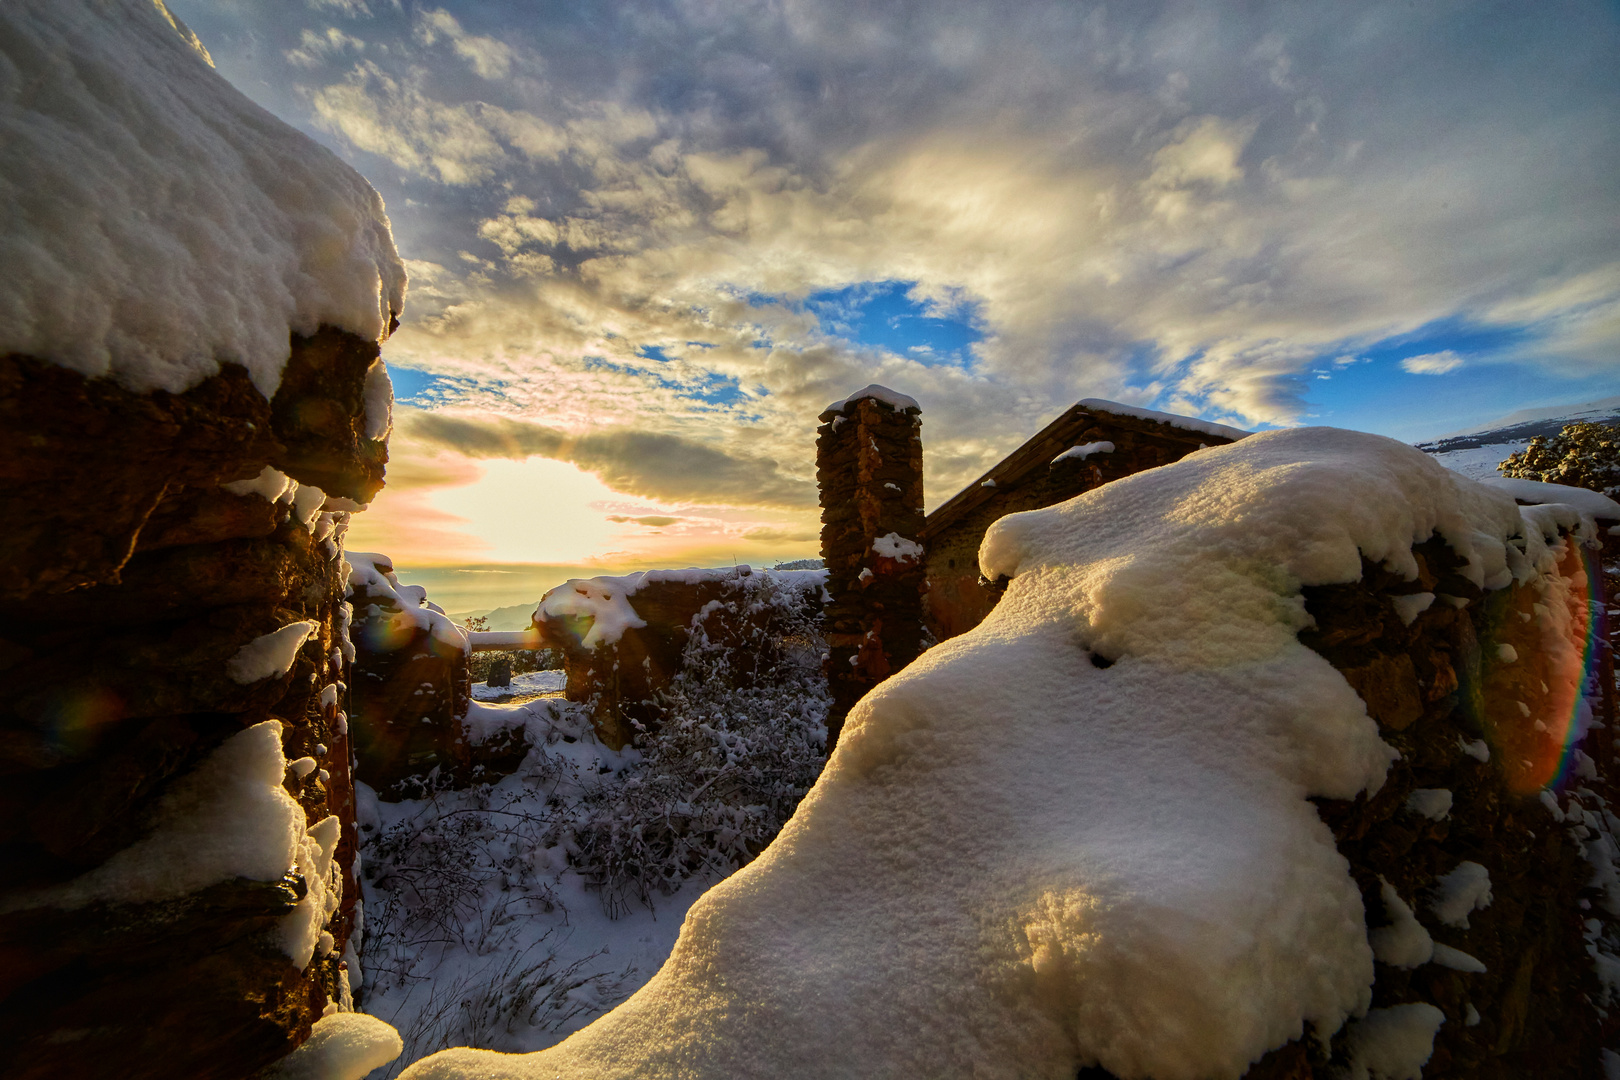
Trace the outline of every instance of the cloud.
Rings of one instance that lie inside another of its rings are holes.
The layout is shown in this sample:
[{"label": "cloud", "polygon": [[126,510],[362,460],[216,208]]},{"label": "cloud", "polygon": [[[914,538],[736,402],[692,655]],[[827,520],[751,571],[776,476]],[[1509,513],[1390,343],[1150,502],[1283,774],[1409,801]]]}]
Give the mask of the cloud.
[{"label": "cloud", "polygon": [[[551,433],[524,437],[630,491],[711,493],[647,458],[668,451],[681,468],[716,468],[724,501],[810,506],[815,417],[823,405],[870,381],[896,387],[923,402],[928,496],[933,506],[1081,396],[1190,411],[1244,425],[1297,423],[1350,360],[1437,320],[1523,330],[1507,362],[1612,371],[1620,333],[1620,220],[1611,179],[1620,169],[1620,115],[1612,65],[1613,20],[1594,4],[1530,27],[1524,49],[1502,50],[1486,23],[1465,28],[1435,9],[1186,2],[1098,7],[1040,2],[675,5],[592,22],[554,6],[443,2],[430,9],[371,4],[364,51],[305,48],[304,31],[330,42],[322,16],[306,25],[255,5],[220,5],[221,43],[267,40],[274,47],[232,53],[232,76],[283,115],[318,127],[385,192],[414,280],[403,328],[385,346],[389,362],[456,378],[458,411]],[[958,366],[849,341],[854,312],[811,311],[801,301],[819,291],[897,280],[928,304],[969,306],[982,336]]]},{"label": "cloud", "polygon": [[758,542],[805,542],[818,540],[820,535],[817,531],[801,529],[785,529],[761,526],[744,530],[741,535],[745,539]]},{"label": "cloud", "polygon": [[313,68],[319,66],[332,57],[348,52],[358,53],[365,49],[365,42],[334,27],[329,27],[321,34],[307,28],[301,32],[299,48],[286,51],[288,62],[300,67]]},{"label": "cloud", "polygon": [[502,458],[518,460],[539,456],[571,463],[597,476],[614,491],[666,501],[711,503],[723,505],[799,507],[817,504],[817,496],[813,483],[784,473],[772,458],[746,457],[676,435],[620,428],[603,429],[575,435],[548,426],[500,417],[479,417],[400,410],[395,426],[417,445],[436,446],[472,458]]},{"label": "cloud", "polygon": [[610,515],[606,520],[617,523],[631,523],[651,527],[662,527],[672,525],[683,520],[679,517],[656,515],[634,517],[622,515]]},{"label": "cloud", "polygon": [[459,21],[449,12],[441,8],[418,12],[416,32],[417,39],[426,45],[433,45],[441,36],[449,39],[456,53],[468,62],[481,78],[490,80],[506,78],[509,73],[514,59],[514,50],[506,44],[492,37],[469,34],[464,31]]},{"label": "cloud", "polygon": [[1400,367],[1409,374],[1438,375],[1447,374],[1464,366],[1464,359],[1452,350],[1445,350],[1440,352],[1410,357],[1400,360]]}]

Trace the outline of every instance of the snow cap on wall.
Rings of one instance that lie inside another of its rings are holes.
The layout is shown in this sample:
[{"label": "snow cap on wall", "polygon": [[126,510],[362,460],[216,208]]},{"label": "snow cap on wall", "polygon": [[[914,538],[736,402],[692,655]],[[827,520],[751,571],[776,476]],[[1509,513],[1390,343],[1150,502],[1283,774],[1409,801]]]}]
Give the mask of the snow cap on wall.
[{"label": "snow cap on wall", "polygon": [[869,384],[856,392],[827,406],[822,412],[843,412],[849,404],[870,398],[888,404],[896,413],[911,409],[920,409],[918,402],[913,398],[877,384]]},{"label": "snow cap on wall", "polygon": [[153,0],[0,4],[0,201],[8,215],[0,249],[0,351],[33,355],[138,392],[187,390],[217,372],[222,361],[244,365],[267,398],[275,392],[290,351],[289,332],[308,335],[324,323],[374,341],[384,336],[403,301],[406,278],[380,197],[360,175],[327,150],[248,100],[213,70],[192,34]]}]

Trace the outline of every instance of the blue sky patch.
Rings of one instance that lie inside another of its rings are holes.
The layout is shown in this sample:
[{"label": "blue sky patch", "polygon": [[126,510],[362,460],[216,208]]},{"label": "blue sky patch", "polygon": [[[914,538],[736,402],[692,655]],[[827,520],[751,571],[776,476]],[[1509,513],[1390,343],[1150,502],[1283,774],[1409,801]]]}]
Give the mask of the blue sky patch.
[{"label": "blue sky patch", "polygon": [[[1613,375],[1601,371],[1582,378],[1521,362],[1535,335],[1526,326],[1484,326],[1449,317],[1360,348],[1327,351],[1301,375],[1307,407],[1303,422],[1382,433],[1406,441],[1418,441],[1483,424],[1523,408],[1580,402],[1613,393]],[[1421,370],[1413,371],[1402,365],[1411,361]]]},{"label": "blue sky patch", "polygon": [[479,385],[479,380],[457,377],[438,375],[423,371],[389,364],[388,369],[394,392],[394,398],[397,403],[423,408],[432,408],[452,403],[463,396],[465,392]]},{"label": "blue sky patch", "polygon": [[928,305],[910,296],[916,282],[891,280],[860,283],[813,293],[800,302],[787,301],[777,297],[748,296],[750,304],[783,304],[813,312],[825,333],[845,339],[855,345],[888,350],[927,365],[949,364],[966,367],[972,364],[971,346],[983,338],[974,305],[963,304],[945,313],[930,311]]}]

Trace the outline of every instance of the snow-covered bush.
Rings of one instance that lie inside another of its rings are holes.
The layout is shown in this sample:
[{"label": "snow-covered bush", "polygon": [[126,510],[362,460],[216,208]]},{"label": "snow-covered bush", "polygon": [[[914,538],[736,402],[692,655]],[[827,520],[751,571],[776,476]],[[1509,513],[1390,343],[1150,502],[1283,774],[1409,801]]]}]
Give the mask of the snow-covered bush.
[{"label": "snow-covered bush", "polygon": [[773,839],[818,775],[825,758],[825,719],[830,700],[821,666],[820,603],[807,600],[803,584],[772,575],[756,575],[736,581],[734,599],[725,606],[710,605],[698,616],[684,652],[682,670],[663,694],[660,722],[636,741],[643,762],[620,786],[598,788],[590,812],[575,830],[572,864],[601,893],[604,907],[612,914],[635,902],[652,903],[655,891],[666,894],[691,877],[719,878],[751,860]]},{"label": "snow-covered bush", "polygon": [[1511,455],[1498,466],[1498,471],[1508,477],[1586,488],[1611,496],[1620,495],[1620,427],[1588,423],[1576,423],[1565,426],[1557,435],[1534,437],[1524,449]]}]

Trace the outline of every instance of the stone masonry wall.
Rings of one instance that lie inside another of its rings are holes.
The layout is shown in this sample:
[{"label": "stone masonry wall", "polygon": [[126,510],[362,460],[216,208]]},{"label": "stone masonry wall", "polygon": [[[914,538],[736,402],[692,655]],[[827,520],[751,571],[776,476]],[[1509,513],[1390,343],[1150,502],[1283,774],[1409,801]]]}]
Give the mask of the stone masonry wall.
[{"label": "stone masonry wall", "polygon": [[[1585,703],[1562,690],[1603,603],[1596,560],[1570,539],[1556,573],[1574,586],[1566,622],[1547,579],[1485,593],[1459,574],[1460,562],[1441,541],[1419,546],[1420,578],[1410,583],[1367,561],[1360,583],[1306,588],[1306,604],[1317,624],[1300,638],[1334,664],[1363,698],[1385,741],[1401,752],[1379,792],[1350,801],[1317,800],[1362,891],[1377,962],[1372,1009],[1429,1004],[1444,1013],[1424,1080],[1506,1080],[1531,1076],[1574,1079],[1598,1075],[1599,1051],[1617,1036],[1614,988],[1599,981],[1594,951],[1616,952],[1616,897],[1603,888],[1617,820],[1611,814],[1617,770],[1614,733],[1600,718],[1613,712],[1613,684],[1603,680],[1600,661],[1587,665]],[[1356,1031],[1353,1024],[1333,1039],[1333,1059],[1310,1037],[1273,1052],[1249,1070],[1251,1080],[1339,1077]],[[1436,908],[1443,878],[1472,863],[1489,876],[1489,903],[1455,918]],[[1378,951],[1379,934],[1413,916],[1435,944],[1427,961]],[[1399,606],[1421,604],[1425,592],[1436,598],[1408,624]],[[1386,901],[1388,889],[1411,914]]]},{"label": "stone masonry wall", "polygon": [[[387,440],[365,438],[364,383],[378,355],[377,344],[325,327],[312,338],[296,338],[280,392],[269,402],[234,365],[184,394],[138,394],[23,355],[0,356],[0,797],[0,847],[7,870],[0,892],[0,1074],[13,1078],[241,1078],[289,1052],[345,988],[342,958],[353,926],[354,807],[341,689],[348,681],[342,538],[349,514],[333,507],[365,504],[380,486]],[[270,718],[280,721],[285,757],[312,760],[287,771],[285,786],[311,824],[336,814],[341,901],[325,925],[332,947],[300,970],[277,942],[278,924],[314,886],[292,868],[281,880],[231,879],[175,899],[134,902],[104,899],[68,910],[44,900],[143,837],[168,792],[229,737]],[[227,670],[244,645],[303,620],[314,625],[285,672],[239,682]],[[233,494],[220,485],[257,479],[259,490]],[[267,467],[309,484],[295,493]]]},{"label": "stone masonry wall", "polygon": [[[782,600],[761,601],[756,585],[771,574],[745,566],[719,571],[654,571],[640,578],[602,578],[560,585],[557,590],[583,589],[604,605],[615,602],[612,590],[620,590],[642,626],[627,626],[616,640],[586,646],[593,620],[577,615],[547,615],[543,599],[534,621],[541,647],[559,651],[567,674],[566,699],[587,704],[598,736],[605,745],[617,750],[633,742],[641,731],[656,729],[663,714],[662,693],[683,669],[687,645],[698,628],[712,645],[727,652],[726,676],[736,688],[751,685],[755,679],[769,680],[786,644],[771,631],[772,619],[782,614],[769,608]],[[795,603],[817,604],[817,591],[791,590],[784,593]]]},{"label": "stone masonry wall", "polygon": [[913,660],[924,648],[923,599],[927,586],[920,538],[923,532],[923,494],[920,408],[890,404],[891,392],[879,390],[883,396],[860,394],[822,413],[817,442],[817,473],[822,512],[821,553],[828,572],[827,590],[832,598],[825,611],[828,657],[825,666],[833,702],[827,721],[829,754],[850,708],[872,687]]},{"label": "stone masonry wall", "polygon": [[356,652],[351,697],[357,777],[387,797],[411,797],[436,784],[464,785],[472,779],[473,759],[464,724],[470,700],[471,683],[466,642],[452,633],[434,632],[433,620],[418,613],[426,599],[382,576],[392,574],[392,565],[380,556],[365,556],[367,573],[359,568],[349,578],[349,600],[353,615],[351,634]]},{"label": "stone masonry wall", "polygon": [[[1185,429],[1166,423],[1076,406],[974,483],[930,514],[922,531],[926,554],[928,629],[938,641],[954,637],[978,625],[999,600],[1000,591],[979,583],[978,548],[988,527],[1002,515],[1054,505],[1113,480],[1175,461],[1203,446],[1231,441],[1219,435]],[[1078,456],[1059,457],[1071,448],[1098,443],[1111,443],[1113,448]]]}]

